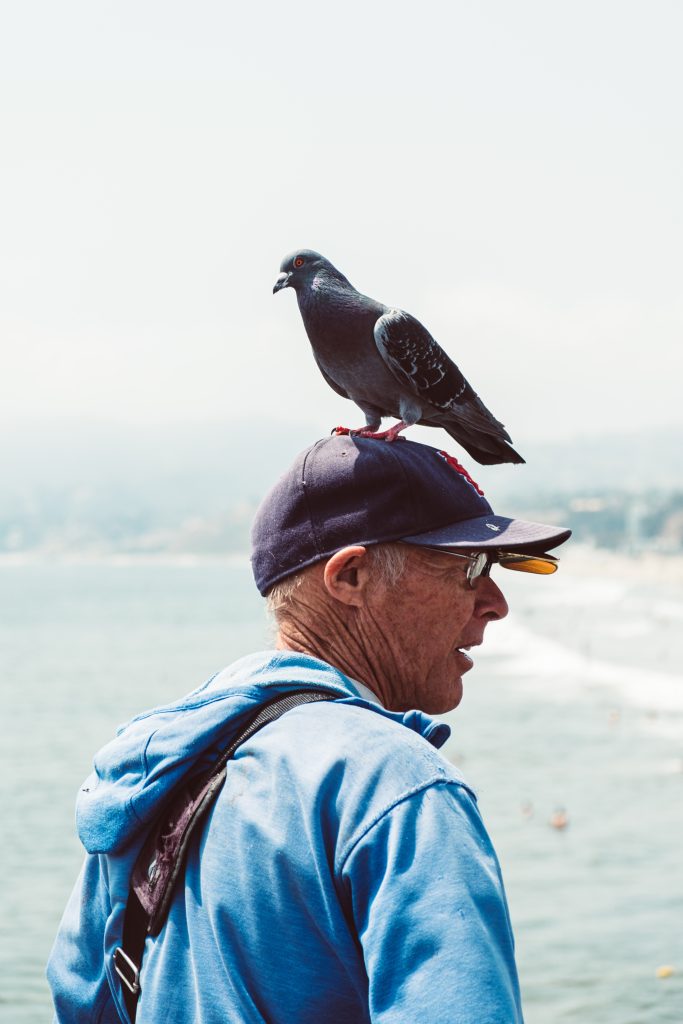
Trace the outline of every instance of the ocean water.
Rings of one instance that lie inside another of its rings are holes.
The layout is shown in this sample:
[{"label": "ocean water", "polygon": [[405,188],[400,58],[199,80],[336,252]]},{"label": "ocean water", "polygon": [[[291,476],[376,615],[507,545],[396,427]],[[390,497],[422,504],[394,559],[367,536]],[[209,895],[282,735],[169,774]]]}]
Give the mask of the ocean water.
[{"label": "ocean water", "polygon": [[[513,611],[505,622],[493,624],[466,680],[463,704],[448,717],[454,732],[446,750],[474,785],[502,864],[514,926],[527,1024],[682,1024],[683,1008],[683,586],[591,577],[569,572],[541,578],[499,572]],[[142,709],[184,694],[232,659],[268,645],[268,626],[246,565],[53,565],[0,567],[1,789],[4,827],[0,855],[0,1021],[36,1023],[51,1019],[43,968],[64,906],[82,859],[73,824],[74,797],[96,749],[111,737],[117,725]],[[568,823],[560,830],[549,822],[561,810]],[[673,966],[671,977],[657,978],[658,967]]]}]

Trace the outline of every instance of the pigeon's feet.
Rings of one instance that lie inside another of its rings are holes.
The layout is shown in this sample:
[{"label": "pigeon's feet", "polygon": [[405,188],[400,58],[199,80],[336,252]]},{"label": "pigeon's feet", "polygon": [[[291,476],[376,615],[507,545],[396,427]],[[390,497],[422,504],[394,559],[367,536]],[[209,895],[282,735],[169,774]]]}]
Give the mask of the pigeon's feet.
[{"label": "pigeon's feet", "polygon": [[342,426],[338,426],[332,429],[331,434],[338,436],[353,436],[374,437],[377,435],[373,432],[379,427],[379,423],[356,428],[350,428]]},{"label": "pigeon's feet", "polygon": [[381,440],[391,443],[397,440],[406,440],[404,437],[400,436],[402,431],[410,425],[400,421],[387,430],[378,432],[368,428],[358,431],[352,431],[352,433],[358,433],[359,436]]},{"label": "pigeon's feet", "polygon": [[409,425],[401,421],[385,431],[377,431],[373,425],[357,428],[349,428],[342,426],[338,426],[332,429],[331,434],[338,436],[355,436],[374,439],[383,440],[390,442],[397,440],[407,440],[400,436],[400,432]]}]

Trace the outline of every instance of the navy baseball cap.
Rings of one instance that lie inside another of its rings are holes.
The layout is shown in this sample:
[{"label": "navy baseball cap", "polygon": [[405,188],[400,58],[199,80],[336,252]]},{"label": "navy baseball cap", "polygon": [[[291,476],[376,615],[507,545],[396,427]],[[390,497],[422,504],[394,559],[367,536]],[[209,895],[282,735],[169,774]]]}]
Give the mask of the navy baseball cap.
[{"label": "navy baseball cap", "polygon": [[430,446],[402,439],[392,443],[347,435],[335,435],[322,439],[298,455],[290,469],[280,479],[258,507],[252,530],[252,567],[258,589],[264,596],[275,583],[349,545],[402,541],[417,545],[473,550],[497,548],[502,551],[539,554],[566,541],[571,533],[569,529],[495,515],[477,484],[455,458]]}]

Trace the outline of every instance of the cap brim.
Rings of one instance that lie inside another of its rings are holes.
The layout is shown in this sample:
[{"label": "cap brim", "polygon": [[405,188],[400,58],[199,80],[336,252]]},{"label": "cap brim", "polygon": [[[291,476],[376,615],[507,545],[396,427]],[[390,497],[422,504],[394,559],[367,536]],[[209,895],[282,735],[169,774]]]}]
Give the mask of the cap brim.
[{"label": "cap brim", "polygon": [[404,542],[421,546],[463,548],[494,548],[514,552],[534,551],[536,553],[554,548],[565,542],[571,536],[571,530],[559,528],[551,525],[504,517],[491,514],[486,516],[460,521],[441,528],[416,535],[401,538]]}]

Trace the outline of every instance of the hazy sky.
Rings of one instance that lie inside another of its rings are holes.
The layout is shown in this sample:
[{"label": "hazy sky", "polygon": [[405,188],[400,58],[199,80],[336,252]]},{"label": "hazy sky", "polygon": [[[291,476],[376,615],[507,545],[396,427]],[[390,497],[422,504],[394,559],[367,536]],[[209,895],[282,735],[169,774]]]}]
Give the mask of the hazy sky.
[{"label": "hazy sky", "polygon": [[1,231],[0,264],[0,416],[5,420],[61,417],[149,420],[259,415],[357,425],[358,411],[328,390],[314,365],[292,293],[270,294],[282,256],[297,246],[317,248],[337,264],[357,287],[420,317],[517,440],[683,423],[682,189],[683,4],[673,2],[514,0],[311,3],[144,0],[24,0],[4,7],[0,28]]}]

